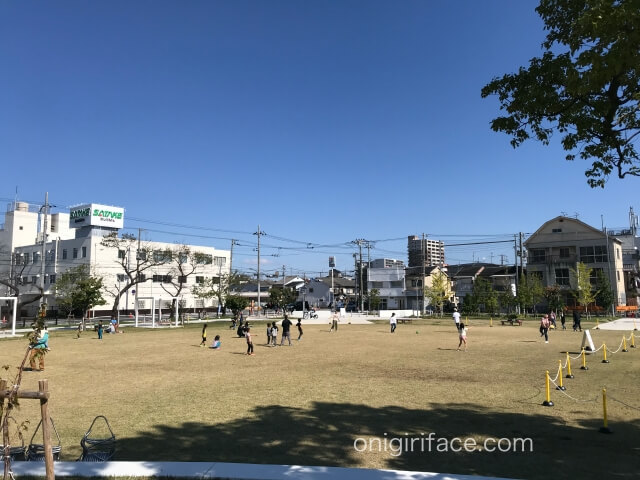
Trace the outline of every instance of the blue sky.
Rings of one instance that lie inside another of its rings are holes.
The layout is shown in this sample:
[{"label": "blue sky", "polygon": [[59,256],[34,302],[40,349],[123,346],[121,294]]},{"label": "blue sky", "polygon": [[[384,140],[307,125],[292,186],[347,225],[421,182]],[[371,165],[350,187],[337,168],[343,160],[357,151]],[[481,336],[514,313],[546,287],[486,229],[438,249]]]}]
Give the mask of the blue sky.
[{"label": "blue sky", "polygon": [[[533,233],[543,222],[565,212],[595,226],[624,227],[635,200],[639,179],[611,179],[604,190],[589,188],[583,175],[589,164],[580,161],[566,162],[559,144],[528,143],[514,151],[505,135],[492,132],[488,122],[499,113],[497,99],[481,99],[479,90],[495,76],[514,71],[539,53],[544,32],[533,1],[490,0],[418,1],[114,1],[92,2],[67,0],[63,2],[26,1],[0,2],[0,155],[3,180],[0,195],[3,204],[13,200],[17,188],[19,200],[43,201],[45,191],[58,209],[89,202],[125,207],[125,228],[144,228],[143,239],[208,245],[228,249],[234,237],[234,266],[249,272],[257,266],[254,231],[263,230],[261,270],[269,274],[285,265],[288,272],[311,275],[327,271],[327,256],[336,255],[339,270],[353,269],[353,239],[372,240],[371,257],[406,258],[406,236],[424,233],[447,244],[509,239],[519,232]],[[451,264],[475,260],[513,262],[513,247],[508,243],[447,247],[447,259]]]}]

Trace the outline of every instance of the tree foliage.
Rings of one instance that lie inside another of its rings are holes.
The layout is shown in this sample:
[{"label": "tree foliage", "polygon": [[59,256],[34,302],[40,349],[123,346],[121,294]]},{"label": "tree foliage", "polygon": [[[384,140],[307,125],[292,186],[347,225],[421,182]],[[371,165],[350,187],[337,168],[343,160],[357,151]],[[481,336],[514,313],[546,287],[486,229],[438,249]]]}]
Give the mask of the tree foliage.
[{"label": "tree foliage", "polygon": [[68,314],[75,313],[84,315],[89,309],[106,303],[102,295],[103,283],[103,278],[91,275],[88,265],[79,265],[61,273],[55,285],[55,290],[56,300],[59,308]]},{"label": "tree foliage", "polygon": [[372,288],[367,294],[368,308],[373,311],[378,311],[381,301],[380,290],[376,288]]},{"label": "tree foliage", "polygon": [[249,304],[249,300],[245,297],[238,295],[229,295],[226,299],[226,307],[232,311],[235,317],[239,312],[244,310]]},{"label": "tree foliage", "polygon": [[285,305],[292,303],[296,300],[297,296],[297,292],[292,288],[288,287],[284,287],[280,285],[274,285],[269,292],[269,303],[280,308],[284,308]]},{"label": "tree foliage", "polygon": [[603,187],[612,172],[622,179],[627,175],[640,176],[640,163],[635,143],[640,132],[640,24],[640,3],[636,0],[542,0],[536,10],[544,22],[547,35],[542,45],[542,56],[531,59],[528,68],[521,67],[517,72],[494,79],[481,90],[482,97],[496,95],[505,114],[494,119],[491,123],[492,130],[510,135],[512,146],[519,147],[525,140],[533,138],[547,145],[555,131],[562,135],[561,142],[568,160],[580,159],[593,161],[585,173],[590,187]]},{"label": "tree foliage", "polygon": [[518,287],[517,296],[516,296],[518,303],[525,312],[529,309],[533,309],[535,312],[535,307],[544,296],[544,288],[541,280],[539,276],[529,272],[526,276],[521,275]]},{"label": "tree foliage", "polygon": [[552,286],[544,288],[544,296],[548,304],[549,310],[559,312],[563,309],[564,305],[564,301],[563,296],[564,289],[557,285]]},{"label": "tree foliage", "polygon": [[580,262],[576,265],[576,269],[570,269],[571,275],[573,278],[573,282],[576,286],[576,289],[573,293],[577,302],[585,308],[585,312],[587,312],[587,306],[595,301],[595,293],[592,289],[591,280],[590,280],[592,269],[588,267],[585,263]]},{"label": "tree foliage", "polygon": [[442,315],[445,302],[449,299],[450,293],[450,287],[449,280],[446,274],[440,271],[437,271],[431,277],[431,286],[425,286],[425,297],[429,299],[429,303],[435,306],[438,312]]},{"label": "tree foliage", "polygon": [[596,273],[596,289],[595,300],[597,304],[603,308],[605,312],[610,311],[613,305],[615,300],[615,296],[612,290],[611,285],[609,280],[602,270],[598,270]]}]

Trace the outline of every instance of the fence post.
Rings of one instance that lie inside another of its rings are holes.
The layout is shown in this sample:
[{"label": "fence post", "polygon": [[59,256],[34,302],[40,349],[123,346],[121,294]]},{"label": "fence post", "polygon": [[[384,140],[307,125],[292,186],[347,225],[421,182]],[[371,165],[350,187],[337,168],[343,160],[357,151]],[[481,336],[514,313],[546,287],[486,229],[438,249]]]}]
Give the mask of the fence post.
[{"label": "fence post", "polygon": [[582,353],[582,364],[581,369],[584,370],[588,370],[588,368],[586,365],[586,354],[584,346],[582,349],[581,355]]},{"label": "fence post", "polygon": [[546,398],[542,405],[550,407],[554,405],[550,398],[550,384],[549,371],[547,370],[545,374],[546,394]]},{"label": "fence post", "polygon": [[609,363],[609,361],[607,359],[607,348],[605,343],[603,343],[603,358],[602,363]]},{"label": "fence post", "polygon": [[571,359],[569,355],[569,353],[568,351],[566,355],[567,369],[567,373],[566,378],[574,378],[574,377],[571,370]]},{"label": "fence post", "polygon": [[603,412],[603,426],[598,430],[602,433],[611,433],[611,431],[608,427],[607,409],[606,394],[606,388],[602,389]]},{"label": "fence post", "polygon": [[41,414],[42,418],[43,441],[45,457],[45,466],[46,480],[55,480],[54,466],[51,441],[50,420],[48,409],[48,379],[38,381],[39,388],[38,391],[42,395],[40,399]]}]

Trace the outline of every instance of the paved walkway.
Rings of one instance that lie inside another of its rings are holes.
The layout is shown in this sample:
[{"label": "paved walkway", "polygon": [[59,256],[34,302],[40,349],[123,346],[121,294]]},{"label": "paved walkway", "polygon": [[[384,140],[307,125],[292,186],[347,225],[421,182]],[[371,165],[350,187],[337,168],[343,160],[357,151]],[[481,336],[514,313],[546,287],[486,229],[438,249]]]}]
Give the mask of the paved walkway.
[{"label": "paved walkway", "polygon": [[[606,330],[617,330],[632,331],[640,326],[640,319],[628,318],[620,318],[622,319],[615,320],[608,322],[599,322],[599,329]],[[594,329],[596,328],[592,327]]]},{"label": "paved walkway", "polygon": [[[222,478],[233,480],[321,480],[338,478],[342,480],[501,480],[494,477],[490,477],[393,470],[379,470],[356,468],[302,466],[292,465],[268,465],[202,462],[119,462],[115,461],[102,463],[76,462],[56,462],[54,467],[56,477],[60,478],[69,476],[88,477],[150,477],[154,476],[208,479]],[[12,467],[15,475],[34,476],[45,476],[45,466],[43,462],[13,462]]]}]

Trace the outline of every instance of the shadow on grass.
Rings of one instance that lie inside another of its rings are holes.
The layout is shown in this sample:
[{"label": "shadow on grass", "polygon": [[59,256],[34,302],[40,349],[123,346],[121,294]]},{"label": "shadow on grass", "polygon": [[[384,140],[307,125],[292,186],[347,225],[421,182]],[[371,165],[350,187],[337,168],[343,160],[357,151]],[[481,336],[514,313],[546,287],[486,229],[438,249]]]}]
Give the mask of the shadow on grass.
[{"label": "shadow on grass", "polygon": [[[174,461],[214,461],[219,462],[361,467],[369,465],[374,461],[383,468],[534,479],[594,477],[597,471],[609,478],[638,478],[640,421],[611,425],[614,435],[599,434],[597,421],[586,421],[577,427],[568,426],[549,409],[533,405],[534,414],[494,412],[471,404],[431,404],[428,409],[410,409],[393,406],[374,408],[364,405],[316,402],[308,409],[270,405],[248,412],[247,418],[223,423],[190,422],[177,426],[157,425],[154,430],[133,438],[118,438],[117,460]],[[406,451],[398,456],[376,452],[375,459],[354,449],[355,438],[425,438],[433,431],[437,439],[446,439],[474,437],[480,445],[487,438],[532,438],[533,451],[503,452],[457,452],[436,451],[441,440],[434,440],[430,452],[425,439],[424,451],[420,451],[420,440],[415,443],[413,452]]]}]

